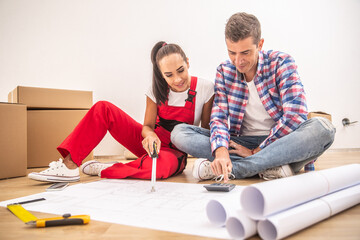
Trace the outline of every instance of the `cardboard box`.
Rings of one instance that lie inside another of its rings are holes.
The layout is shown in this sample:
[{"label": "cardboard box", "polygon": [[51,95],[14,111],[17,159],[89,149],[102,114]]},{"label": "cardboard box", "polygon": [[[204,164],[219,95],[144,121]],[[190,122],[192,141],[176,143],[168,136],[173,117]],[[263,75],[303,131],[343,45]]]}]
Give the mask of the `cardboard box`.
[{"label": "cardboard box", "polygon": [[[27,110],[28,123],[27,125],[28,143],[27,147],[28,151],[27,158],[28,167],[44,167],[48,166],[50,162],[55,161],[62,157],[60,153],[56,149],[62,142],[72,131],[84,116],[87,112],[87,110]],[[92,153],[83,161],[86,161],[93,158]]]},{"label": "cardboard box", "polygon": [[56,89],[42,88],[30,87],[18,86],[12,91],[8,94],[8,101],[11,103],[19,103],[26,104],[28,109],[87,109],[91,108],[93,100],[92,91],[82,91],[68,90]]},{"label": "cardboard box", "polygon": [[332,120],[331,115],[327,113],[319,111],[315,111],[317,112],[309,112],[308,115],[308,119],[315,117],[322,117],[327,119],[331,122]]},{"label": "cardboard box", "polygon": [[26,106],[24,105],[18,104],[0,103],[0,151],[1,155],[0,160],[0,179],[13,177],[24,176],[26,175],[27,163],[27,132],[26,128],[27,122]]}]

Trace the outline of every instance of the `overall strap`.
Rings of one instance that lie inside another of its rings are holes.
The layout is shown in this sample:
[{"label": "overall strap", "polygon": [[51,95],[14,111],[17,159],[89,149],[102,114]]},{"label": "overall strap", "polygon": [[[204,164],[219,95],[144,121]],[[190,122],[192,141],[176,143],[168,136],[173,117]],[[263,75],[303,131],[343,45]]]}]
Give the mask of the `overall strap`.
[{"label": "overall strap", "polygon": [[193,101],[197,93],[195,90],[196,89],[197,81],[197,77],[192,76],[191,78],[191,82],[190,87],[188,91],[188,96],[186,100],[184,101],[186,101],[185,106],[187,108],[191,108],[193,104],[194,101]]}]

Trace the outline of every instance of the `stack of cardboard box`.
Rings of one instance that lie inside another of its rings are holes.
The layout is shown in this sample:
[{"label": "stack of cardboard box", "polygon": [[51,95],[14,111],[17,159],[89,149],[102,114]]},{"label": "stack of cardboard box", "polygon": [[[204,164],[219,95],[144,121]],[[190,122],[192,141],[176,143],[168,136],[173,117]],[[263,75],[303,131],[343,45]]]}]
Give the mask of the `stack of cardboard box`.
[{"label": "stack of cardboard box", "polygon": [[26,175],[27,163],[27,125],[26,105],[18,104],[0,103],[0,151],[1,155],[0,160],[0,179],[3,178],[22,176]]},{"label": "stack of cardboard box", "polygon": [[[0,111],[10,111],[9,109],[18,109],[19,113],[10,117],[7,112],[1,113],[2,116],[9,116],[6,123],[1,123],[1,127],[6,129],[9,125],[16,129],[21,126],[20,130],[26,129],[25,133],[16,132],[16,137],[14,131],[9,132],[10,136],[1,134],[2,137],[11,137],[14,143],[9,142],[8,145],[11,148],[18,139],[22,139],[20,146],[18,143],[17,151],[26,152],[26,157],[10,159],[7,161],[22,161],[27,158],[27,168],[38,167],[46,167],[51,161],[55,161],[61,157],[56,148],[71,132],[84,116],[91,107],[93,103],[92,96],[92,91],[81,91],[41,88],[17,86],[14,90],[10,92],[8,97],[9,103],[18,103],[16,104],[0,104]],[[11,176],[0,174],[0,178],[16,176],[10,173]],[[2,160],[0,169],[4,169],[3,165],[6,160]],[[84,160],[88,160],[92,158],[92,153]],[[24,176],[26,173],[26,169],[22,171]],[[4,151],[6,146],[0,146],[1,148],[5,147]],[[1,109],[6,107],[6,110]],[[20,108],[22,112],[20,115]],[[24,138],[26,143],[24,144]]]}]

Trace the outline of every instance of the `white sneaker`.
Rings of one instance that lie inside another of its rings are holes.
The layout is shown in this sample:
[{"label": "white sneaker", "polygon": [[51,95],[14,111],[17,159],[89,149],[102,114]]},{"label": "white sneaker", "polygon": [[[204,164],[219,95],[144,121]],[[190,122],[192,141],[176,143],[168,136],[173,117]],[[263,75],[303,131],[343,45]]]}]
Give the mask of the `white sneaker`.
[{"label": "white sneaker", "polygon": [[284,165],[282,166],[268,169],[263,172],[259,173],[259,176],[265,180],[270,180],[287,177],[292,176],[295,174],[289,165]]},{"label": "white sneaker", "polygon": [[[194,178],[200,181],[204,180],[208,180],[212,179],[218,182],[222,181],[224,177],[224,175],[222,174],[218,176],[215,175],[212,171],[211,167],[211,163],[208,159],[200,158],[196,160],[195,161],[193,166],[192,173]],[[235,176],[231,173],[228,174],[230,180],[235,179]]]},{"label": "white sneaker", "polygon": [[198,180],[207,180],[212,179],[217,176],[213,173],[210,164],[212,163],[207,159],[203,158],[199,158],[195,160],[192,171],[193,177]]},{"label": "white sneaker", "polygon": [[80,170],[85,174],[95,176],[100,176],[101,171],[119,162],[110,162],[102,163],[96,160],[91,160],[93,161],[88,161],[81,165],[81,166]]},{"label": "white sneaker", "polygon": [[80,177],[79,173],[79,169],[80,168],[72,169],[67,168],[65,164],[63,163],[63,159],[60,158],[58,161],[54,161],[49,164],[49,168],[38,173],[34,172],[28,174],[28,178],[35,180],[49,182],[72,182],[79,181]]}]

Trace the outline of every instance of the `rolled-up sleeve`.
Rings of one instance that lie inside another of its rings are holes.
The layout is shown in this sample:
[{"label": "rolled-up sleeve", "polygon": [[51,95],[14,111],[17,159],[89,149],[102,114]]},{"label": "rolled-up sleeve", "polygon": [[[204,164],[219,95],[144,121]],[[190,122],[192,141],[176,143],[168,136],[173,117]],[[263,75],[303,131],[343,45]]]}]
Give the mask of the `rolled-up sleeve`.
[{"label": "rolled-up sleeve", "polygon": [[215,81],[214,91],[215,93],[215,97],[211,114],[210,124],[211,134],[210,138],[211,146],[212,153],[214,154],[215,150],[220,147],[224,147],[228,148],[229,140],[230,137],[228,127],[228,106],[227,93],[224,78],[223,71],[220,64],[217,70]]}]

